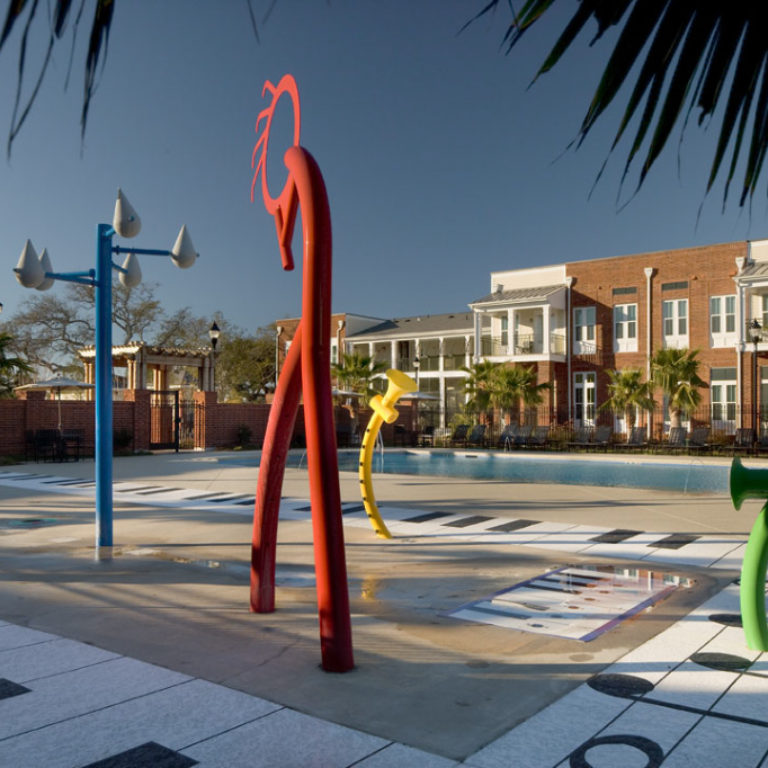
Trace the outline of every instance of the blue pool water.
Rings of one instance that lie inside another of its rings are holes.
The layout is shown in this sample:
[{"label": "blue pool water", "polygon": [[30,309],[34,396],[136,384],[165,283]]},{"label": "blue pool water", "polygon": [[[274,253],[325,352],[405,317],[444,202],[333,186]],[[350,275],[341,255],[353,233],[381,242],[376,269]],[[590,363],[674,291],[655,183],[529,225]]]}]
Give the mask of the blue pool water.
[{"label": "blue pool water", "polygon": [[[373,464],[374,472],[401,474],[444,476],[500,480],[515,482],[637,487],[695,493],[704,492],[728,493],[729,466],[690,463],[627,461],[608,458],[604,460],[583,460],[573,457],[533,457],[512,453],[481,453],[473,454],[449,451],[404,451],[386,451],[375,456]],[[339,451],[339,470],[358,472],[359,451]],[[306,456],[302,453],[291,453],[287,466],[306,467]],[[222,461],[243,464],[253,464],[253,459],[228,457]]]}]

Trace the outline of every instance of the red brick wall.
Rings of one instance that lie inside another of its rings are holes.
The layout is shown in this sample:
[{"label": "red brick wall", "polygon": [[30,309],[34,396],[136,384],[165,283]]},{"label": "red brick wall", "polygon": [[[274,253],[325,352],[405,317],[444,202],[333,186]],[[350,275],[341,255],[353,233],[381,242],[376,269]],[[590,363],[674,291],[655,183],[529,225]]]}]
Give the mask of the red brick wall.
[{"label": "red brick wall", "polygon": [[[598,371],[597,392],[598,404],[607,398],[607,378],[603,373],[607,369],[639,368],[645,372],[647,359],[647,282],[644,269],[650,267],[655,269],[651,282],[651,329],[652,353],[662,347],[662,301],[670,299],[688,298],[688,312],[689,348],[699,350],[698,358],[702,364],[700,375],[708,381],[710,367],[732,367],[738,364],[735,350],[727,348],[710,349],[709,330],[709,296],[735,293],[733,278],[737,272],[735,258],[747,256],[748,248],[746,241],[572,263],[566,265],[567,274],[575,278],[572,293],[572,307],[596,305],[597,343],[602,350],[601,360],[573,357],[572,370],[594,370]],[[638,351],[630,353],[613,353],[613,305],[637,303]],[[662,291],[661,284],[687,281],[687,288]],[[627,295],[613,295],[614,287],[636,287],[636,293]],[[702,406],[709,403],[708,390],[702,390]]]}]

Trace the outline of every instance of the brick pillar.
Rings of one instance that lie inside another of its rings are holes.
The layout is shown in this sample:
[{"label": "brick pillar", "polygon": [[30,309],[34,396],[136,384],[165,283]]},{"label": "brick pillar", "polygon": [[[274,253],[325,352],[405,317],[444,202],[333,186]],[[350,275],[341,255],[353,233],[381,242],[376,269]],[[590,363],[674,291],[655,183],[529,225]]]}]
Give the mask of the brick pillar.
[{"label": "brick pillar", "polygon": [[212,391],[198,391],[194,393],[195,411],[195,450],[202,450],[215,448],[217,444],[215,417],[217,409],[217,393]]},{"label": "brick pillar", "polygon": [[134,402],[133,423],[133,447],[134,451],[145,451],[149,450],[150,442],[151,422],[150,399],[151,392],[149,390],[141,389],[139,390],[125,390],[124,397],[125,402]]}]

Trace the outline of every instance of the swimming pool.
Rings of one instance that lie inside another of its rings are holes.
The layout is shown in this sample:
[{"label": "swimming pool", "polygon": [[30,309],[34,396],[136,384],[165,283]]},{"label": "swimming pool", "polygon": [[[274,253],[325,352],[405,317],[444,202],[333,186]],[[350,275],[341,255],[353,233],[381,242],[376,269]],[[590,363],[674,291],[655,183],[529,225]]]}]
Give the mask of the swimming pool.
[{"label": "swimming pool", "polygon": [[[374,473],[445,476],[500,480],[516,482],[635,487],[696,493],[703,492],[728,493],[729,466],[681,461],[675,462],[628,460],[611,456],[587,458],[525,455],[517,453],[471,452],[444,450],[386,450],[383,455],[376,453],[373,464]],[[339,470],[358,472],[360,452],[341,450],[339,454]],[[306,455],[302,452],[292,452],[288,458],[288,467],[306,467]],[[246,457],[228,458],[223,461],[242,464],[246,462]]]}]

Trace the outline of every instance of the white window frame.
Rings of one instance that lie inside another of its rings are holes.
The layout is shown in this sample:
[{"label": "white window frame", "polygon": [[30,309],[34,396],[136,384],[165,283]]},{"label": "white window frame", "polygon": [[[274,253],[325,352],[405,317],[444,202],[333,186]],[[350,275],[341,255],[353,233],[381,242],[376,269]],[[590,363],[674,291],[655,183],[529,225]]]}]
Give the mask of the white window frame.
[{"label": "white window frame", "polygon": [[614,352],[638,352],[637,326],[637,303],[616,304],[613,309],[614,323]]},{"label": "white window frame", "polygon": [[[714,430],[731,434],[735,434],[738,409],[738,383],[734,372],[733,378],[725,379],[710,379],[710,403],[711,423]],[[712,368],[711,374],[718,369]]]},{"label": "white window frame", "polygon": [[736,294],[711,296],[709,302],[710,324],[710,346],[714,348],[719,347],[733,347],[737,341],[736,318]]},{"label": "white window frame", "polygon": [[596,392],[596,373],[592,371],[581,371],[573,374],[574,412],[574,427],[594,426],[597,411]]},{"label": "white window frame", "polygon": [[662,317],[663,347],[668,348],[676,348],[680,349],[688,347],[688,321],[689,317],[688,306],[688,299],[674,299],[662,301]]},{"label": "white window frame", "polygon": [[596,351],[596,310],[595,306],[575,307],[573,311],[574,317],[574,339],[573,350],[574,354],[594,354]]}]

